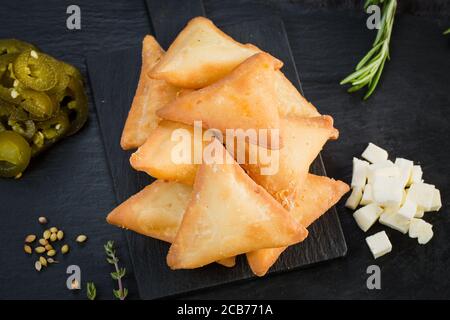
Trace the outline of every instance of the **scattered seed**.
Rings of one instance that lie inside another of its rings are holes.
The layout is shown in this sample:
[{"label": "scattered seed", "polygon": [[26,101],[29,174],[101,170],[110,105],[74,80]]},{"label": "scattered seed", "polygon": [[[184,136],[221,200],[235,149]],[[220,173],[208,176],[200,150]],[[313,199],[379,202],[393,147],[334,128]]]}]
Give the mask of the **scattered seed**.
[{"label": "scattered seed", "polygon": [[45,244],[45,249],[48,251],[53,249],[52,245],[51,244],[47,244],[46,246]]},{"label": "scattered seed", "polygon": [[48,240],[47,240],[43,238],[41,238],[40,240],[39,238],[39,242],[42,246],[46,246],[48,244]]},{"label": "scattered seed", "polygon": [[52,250],[47,251],[47,256],[51,257],[56,255],[56,251],[54,249],[50,249]]},{"label": "scattered seed", "polygon": [[26,236],[25,241],[25,243],[31,243],[35,241],[36,237],[34,234],[29,234],[31,235]]},{"label": "scattered seed", "polygon": [[16,79],[15,81],[14,79],[13,86],[13,87],[17,87],[19,85],[19,81]]},{"label": "scattered seed", "polygon": [[42,267],[42,265],[40,261],[36,261],[35,264],[35,268],[37,271],[41,271]]},{"label": "scattered seed", "polygon": [[51,233],[50,237],[50,241],[54,242],[55,241],[57,240],[57,234],[55,233]]},{"label": "scattered seed", "polygon": [[51,233],[57,233],[58,229],[56,227],[52,227],[49,229]]},{"label": "scattered seed", "polygon": [[39,253],[44,253],[46,251],[44,247],[40,246],[35,248],[35,252],[41,254]]},{"label": "scattered seed", "polygon": [[28,245],[24,245],[24,249],[25,253],[30,254],[32,253],[32,248]]},{"label": "scattered seed", "polygon": [[52,233],[48,230],[45,230],[43,234],[43,238],[47,240],[50,238],[51,234]]},{"label": "scattered seed", "polygon": [[60,229],[57,233],[57,238],[58,240],[62,240],[64,237],[64,232],[61,230]]},{"label": "scattered seed", "polygon": [[85,235],[79,235],[78,237],[77,235],[76,242],[81,243],[85,242],[87,240],[87,236]]},{"label": "scattered seed", "polygon": [[48,221],[46,217],[41,216],[41,217],[38,218],[39,223],[42,224],[46,224]]},{"label": "scattered seed", "polygon": [[61,249],[62,254],[64,254],[68,253],[69,249],[69,246],[66,244],[62,246]]},{"label": "scattered seed", "polygon": [[47,262],[51,264],[56,263],[57,263],[59,262],[53,259],[54,258],[49,257],[48,259],[47,257]]},{"label": "scattered seed", "polygon": [[23,173],[22,172],[18,174],[13,178],[16,179],[20,179],[22,177]]},{"label": "scattered seed", "polygon": [[47,267],[47,261],[42,255],[39,259],[39,261],[43,267],[44,266]]}]

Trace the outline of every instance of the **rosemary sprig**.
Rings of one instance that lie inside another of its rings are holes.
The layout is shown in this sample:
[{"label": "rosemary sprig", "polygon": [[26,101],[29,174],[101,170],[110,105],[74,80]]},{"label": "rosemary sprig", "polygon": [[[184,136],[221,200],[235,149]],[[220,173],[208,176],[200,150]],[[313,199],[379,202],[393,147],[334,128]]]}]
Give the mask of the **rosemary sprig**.
[{"label": "rosemary sprig", "polygon": [[128,290],[123,287],[122,280],[126,273],[126,268],[119,268],[118,264],[119,260],[116,254],[114,247],[114,241],[108,241],[104,246],[105,251],[107,256],[107,262],[114,265],[115,271],[111,273],[111,277],[118,282],[118,289],[114,289],[113,292],[114,295],[117,299],[124,300],[128,294]]},{"label": "rosemary sprig", "polygon": [[450,28],[445,31],[444,32],[443,34],[445,35],[450,34]]},{"label": "rosemary sprig", "polygon": [[96,288],[94,283],[92,282],[88,282],[87,285],[87,298],[90,300],[95,300],[96,296]]},{"label": "rosemary sprig", "polygon": [[390,60],[389,47],[394,21],[395,14],[397,6],[397,0],[366,0],[364,7],[366,10],[369,5],[382,5],[382,18],[380,22],[380,29],[379,29],[371,50],[363,57],[357,65],[355,71],[340,82],[341,86],[349,83],[353,86],[348,89],[349,94],[350,93],[357,91],[367,86],[367,91],[364,97],[364,101],[369,98],[376,88],[382,73],[386,60]]}]

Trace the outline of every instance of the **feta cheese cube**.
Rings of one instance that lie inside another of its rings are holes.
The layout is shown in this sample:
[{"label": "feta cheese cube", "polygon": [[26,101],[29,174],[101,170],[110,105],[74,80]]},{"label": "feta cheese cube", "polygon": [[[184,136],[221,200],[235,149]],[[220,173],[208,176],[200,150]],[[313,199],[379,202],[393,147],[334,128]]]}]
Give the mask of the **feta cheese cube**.
[{"label": "feta cheese cube", "polygon": [[374,202],[381,206],[387,207],[385,206],[399,207],[401,203],[403,196],[403,189],[401,181],[396,177],[387,176],[379,175],[381,176],[375,175],[374,180],[372,187],[372,191]]},{"label": "feta cheese cube", "polygon": [[360,202],[363,195],[362,188],[358,187],[354,187],[352,191],[345,204],[346,207],[352,209],[354,211]]},{"label": "feta cheese cube", "polygon": [[374,203],[367,205],[359,209],[353,213],[353,216],[357,223],[360,228],[365,232],[377,221],[382,211],[382,209]]},{"label": "feta cheese cube", "polygon": [[[442,206],[440,191],[439,190],[435,188],[434,191],[432,203],[430,210],[431,211],[439,211]],[[364,199],[364,194],[363,197]]]},{"label": "feta cheese cube", "polygon": [[407,185],[410,180],[412,170],[413,166],[413,162],[409,160],[401,158],[396,158],[395,163],[395,165],[399,168],[400,172],[401,180],[404,188]]},{"label": "feta cheese cube", "polygon": [[418,207],[417,206],[417,210],[415,216],[414,214],[414,218],[422,218],[424,215],[424,210],[422,208]]},{"label": "feta cheese cube", "polygon": [[409,186],[414,183],[421,183],[422,181],[422,177],[423,173],[420,165],[414,165],[411,171],[411,174],[410,179],[407,185]]},{"label": "feta cheese cube", "polygon": [[409,220],[411,220],[415,215],[417,211],[417,204],[409,198],[407,198],[405,202],[401,207],[398,212],[398,214]]},{"label": "feta cheese cube", "polygon": [[372,186],[373,185],[367,184],[364,189],[364,191],[361,199],[360,202],[361,205],[366,205],[371,203],[374,202],[373,196],[372,193]]},{"label": "feta cheese cube", "polygon": [[357,187],[364,189],[365,183],[366,185],[367,173],[367,169],[369,165],[369,163],[363,160],[357,159],[358,158],[353,158],[353,169],[351,185],[352,188]]},{"label": "feta cheese cube", "polygon": [[369,144],[362,154],[362,157],[372,163],[375,163],[384,161],[388,159],[388,155],[387,151],[379,147],[372,143],[369,143]]},{"label": "feta cheese cube", "polygon": [[410,219],[408,219],[398,214],[398,212],[389,208],[386,208],[381,215],[379,219],[379,222],[384,225],[389,227],[402,233],[405,234],[407,233],[409,229]]},{"label": "feta cheese cube", "polygon": [[432,225],[430,224],[426,224],[428,225],[423,228],[422,228],[420,233],[418,237],[418,243],[423,245],[427,243],[431,240],[434,235],[434,233],[432,229]]},{"label": "feta cheese cube", "polygon": [[430,241],[434,234],[432,230],[432,225],[421,219],[419,219],[413,218],[411,221],[409,231],[409,236],[412,238],[418,238],[419,245],[420,244],[425,244]]},{"label": "feta cheese cube", "polygon": [[367,170],[367,179],[369,184],[373,183],[373,178],[376,171],[383,168],[393,167],[394,165],[394,163],[392,161],[388,160],[374,164],[369,165],[368,169]]},{"label": "feta cheese cube", "polygon": [[366,238],[366,242],[375,259],[376,259],[392,251],[392,245],[385,231],[382,231]]},{"label": "feta cheese cube", "polygon": [[407,198],[414,202],[425,211],[430,211],[432,206],[435,189],[434,185],[423,183],[413,183],[409,189],[408,193]]}]

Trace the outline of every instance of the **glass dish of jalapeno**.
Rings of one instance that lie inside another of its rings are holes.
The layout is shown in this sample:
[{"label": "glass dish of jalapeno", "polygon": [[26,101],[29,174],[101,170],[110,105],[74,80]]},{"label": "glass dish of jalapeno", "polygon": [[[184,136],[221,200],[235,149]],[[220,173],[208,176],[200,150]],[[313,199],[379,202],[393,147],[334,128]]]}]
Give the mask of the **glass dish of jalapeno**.
[{"label": "glass dish of jalapeno", "polygon": [[0,39],[0,177],[20,177],[29,164],[31,158],[36,156],[66,136],[73,135],[82,128],[88,118],[88,101],[81,72],[73,66],[44,53],[34,45],[15,39]]}]

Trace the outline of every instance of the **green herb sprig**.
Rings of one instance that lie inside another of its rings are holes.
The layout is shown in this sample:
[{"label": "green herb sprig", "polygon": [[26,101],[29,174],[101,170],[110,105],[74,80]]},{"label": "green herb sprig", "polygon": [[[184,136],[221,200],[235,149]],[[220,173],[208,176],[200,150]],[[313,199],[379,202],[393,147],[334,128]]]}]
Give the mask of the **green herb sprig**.
[{"label": "green herb sprig", "polygon": [[450,34],[450,28],[445,31],[444,32],[443,34],[445,35]]},{"label": "green herb sprig", "polygon": [[126,268],[119,268],[118,264],[119,260],[116,254],[114,247],[114,241],[108,241],[104,246],[105,251],[107,256],[107,262],[114,265],[115,271],[111,273],[111,277],[118,282],[118,289],[113,289],[113,293],[116,298],[120,300],[124,300],[128,294],[128,290],[123,287],[122,280],[126,273]]},{"label": "green herb sprig", "polygon": [[87,298],[90,300],[95,300],[96,296],[96,288],[94,283],[92,282],[88,282],[87,285]]},{"label": "green herb sprig", "polygon": [[341,86],[349,83],[353,86],[348,89],[349,94],[350,93],[357,91],[367,86],[367,91],[364,97],[364,100],[368,99],[374,91],[380,79],[386,60],[390,60],[389,47],[397,4],[397,0],[366,0],[364,7],[365,11],[369,5],[382,5],[382,16],[379,29],[371,50],[363,57],[357,65],[355,71],[340,82]]}]

